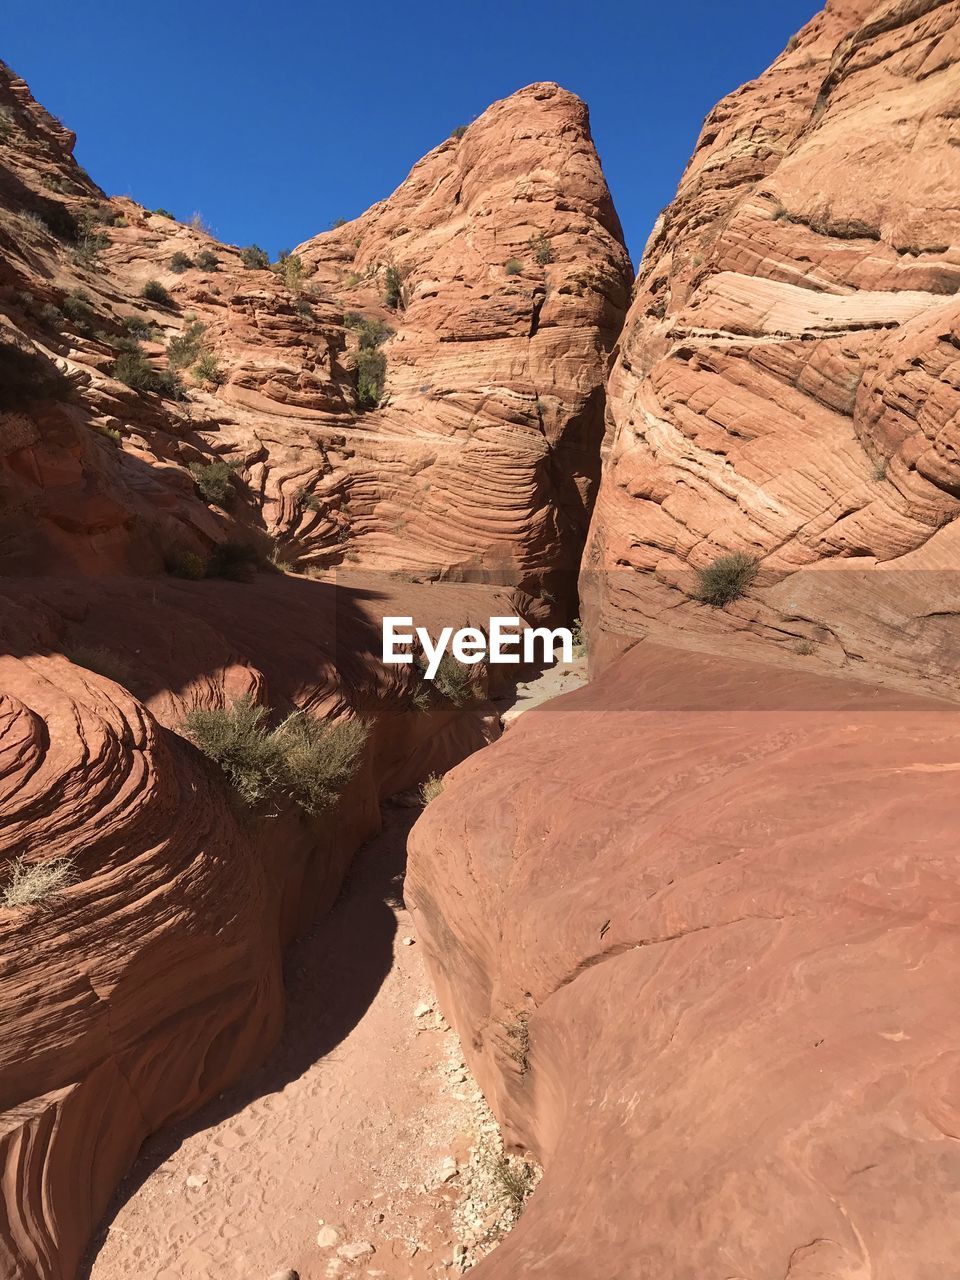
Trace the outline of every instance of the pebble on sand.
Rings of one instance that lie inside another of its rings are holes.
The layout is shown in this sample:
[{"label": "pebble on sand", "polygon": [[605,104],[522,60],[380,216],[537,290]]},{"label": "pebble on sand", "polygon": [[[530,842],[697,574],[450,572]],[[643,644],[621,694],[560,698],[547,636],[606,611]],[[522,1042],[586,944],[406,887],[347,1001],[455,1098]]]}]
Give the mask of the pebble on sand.
[{"label": "pebble on sand", "polygon": [[339,1243],[341,1235],[340,1231],[333,1225],[324,1224],[321,1222],[316,1241],[317,1245],[322,1248],[331,1248]]},{"label": "pebble on sand", "polygon": [[349,1261],[356,1261],[363,1257],[373,1254],[375,1250],[374,1246],[368,1241],[361,1241],[348,1244],[341,1246],[337,1249],[337,1253],[340,1258]]}]

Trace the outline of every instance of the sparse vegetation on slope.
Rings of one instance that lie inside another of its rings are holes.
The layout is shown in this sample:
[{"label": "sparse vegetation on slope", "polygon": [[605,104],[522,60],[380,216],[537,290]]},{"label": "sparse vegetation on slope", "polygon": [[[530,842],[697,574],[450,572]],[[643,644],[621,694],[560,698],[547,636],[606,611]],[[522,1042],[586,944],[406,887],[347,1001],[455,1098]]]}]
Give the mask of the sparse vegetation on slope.
[{"label": "sparse vegetation on slope", "polygon": [[184,729],[200,750],[221,768],[230,784],[244,802],[255,804],[271,795],[287,794],[308,813],[317,814],[330,807],[356,770],[368,731],[360,721],[326,722],[297,711],[274,729],[268,728],[269,712],[244,696],[227,709],[194,709],[185,720]]},{"label": "sparse vegetation on slope", "polygon": [[33,906],[49,903],[63,892],[65,888],[76,880],[76,876],[73,862],[67,858],[56,858],[41,862],[29,862],[23,857],[19,857],[10,864],[6,881],[0,893],[0,906],[11,908]]},{"label": "sparse vegetation on slope", "polygon": [[758,560],[742,551],[720,556],[709,565],[697,570],[697,586],[694,594],[696,599],[716,607],[721,607],[743,596],[756,577],[758,570]]}]

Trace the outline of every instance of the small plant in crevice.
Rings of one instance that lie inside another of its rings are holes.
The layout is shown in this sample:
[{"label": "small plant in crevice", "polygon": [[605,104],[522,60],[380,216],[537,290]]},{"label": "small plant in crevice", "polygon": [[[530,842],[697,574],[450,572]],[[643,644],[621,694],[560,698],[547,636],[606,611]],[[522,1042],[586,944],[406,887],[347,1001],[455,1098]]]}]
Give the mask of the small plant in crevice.
[{"label": "small plant in crevice", "polygon": [[221,386],[225,380],[225,375],[218,359],[212,352],[203,352],[191,370],[195,380],[201,384],[210,384],[214,386]]},{"label": "small plant in crevice", "polygon": [[531,236],[528,244],[538,265],[547,265],[554,260],[550,241],[542,231]]},{"label": "small plant in crevice", "polygon": [[516,1219],[522,1211],[525,1203],[535,1186],[535,1176],[533,1168],[524,1161],[517,1158],[511,1160],[506,1156],[501,1154],[491,1165],[491,1179],[510,1209],[512,1218]]},{"label": "small plant in crevice", "polygon": [[504,270],[507,275],[514,276],[520,275],[523,269],[522,264],[517,258],[510,257],[504,264]]},{"label": "small plant in crevice", "polygon": [[189,581],[198,581],[206,577],[206,564],[203,558],[192,550],[174,548],[166,554],[164,563],[167,572],[170,576]]},{"label": "small plant in crevice", "polygon": [[743,596],[757,576],[759,566],[757,558],[741,552],[722,555],[707,566],[697,569],[697,583],[693,597],[715,607],[722,607]]},{"label": "small plant in crevice", "polygon": [[387,265],[384,276],[384,302],[387,307],[396,310],[404,309],[406,302],[405,282],[408,271],[392,263]]},{"label": "small plant in crevice", "polygon": [[181,274],[194,267],[195,263],[187,254],[182,251],[176,251],[171,257],[168,263],[168,269],[176,274]]},{"label": "small plant in crevice", "polygon": [[206,576],[212,578],[221,578],[231,581],[245,583],[252,581],[264,558],[256,547],[250,544],[232,540],[215,545],[206,564]]},{"label": "small plant in crevice", "polygon": [[379,405],[384,389],[387,363],[385,355],[379,349],[361,347],[356,354],[355,370],[357,401],[360,408],[374,408]]},{"label": "small plant in crevice", "polygon": [[151,365],[146,355],[138,345],[133,349],[121,351],[114,362],[113,375],[116,379],[137,392],[155,392],[159,390],[159,380],[156,372]]},{"label": "small plant in crevice", "polygon": [[467,130],[468,126],[464,125],[458,125],[451,132],[451,139],[459,140],[464,136]]},{"label": "small plant in crevice", "polygon": [[5,882],[0,890],[0,906],[10,908],[31,907],[49,904],[62,894],[65,889],[77,880],[74,861],[66,857],[53,858],[42,862],[31,862],[22,856],[13,860],[7,867]]},{"label": "small plant in crevice", "polygon": [[439,796],[442,792],[444,788],[444,783],[442,775],[434,774],[430,774],[420,787],[421,798],[424,805],[428,804]]},{"label": "small plant in crevice", "polygon": [[528,1016],[525,1012],[519,1011],[510,1022],[501,1024],[508,1040],[506,1051],[508,1055],[518,1066],[521,1076],[525,1075],[529,1069],[529,1057],[530,1043],[528,1021]]},{"label": "small plant in crevice", "polygon": [[240,463],[218,458],[209,463],[191,462],[188,467],[199,492],[206,501],[226,508],[235,493],[235,475]]},{"label": "small plant in crevice", "polygon": [[160,216],[170,220],[176,221],[175,215],[167,209],[162,207],[158,207],[152,211],[152,216]]},{"label": "small plant in crevice", "polygon": [[155,305],[167,308],[174,306],[174,299],[167,289],[157,279],[151,279],[145,283],[141,290],[140,296]]},{"label": "small plant in crevice", "polygon": [[205,331],[204,323],[197,321],[193,321],[178,335],[170,339],[167,345],[167,357],[170,367],[176,369],[183,369],[195,362],[201,355]]}]

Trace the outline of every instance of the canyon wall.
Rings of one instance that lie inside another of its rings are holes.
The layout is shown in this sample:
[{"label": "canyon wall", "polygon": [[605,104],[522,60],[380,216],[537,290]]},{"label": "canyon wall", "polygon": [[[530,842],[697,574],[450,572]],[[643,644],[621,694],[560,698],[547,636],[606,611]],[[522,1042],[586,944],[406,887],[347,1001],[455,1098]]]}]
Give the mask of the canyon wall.
[{"label": "canyon wall", "polygon": [[[553,85],[534,86],[497,105],[419,164],[395,196],[279,264],[217,242],[197,217],[188,226],[127,199],[108,199],[72,159],[73,135],[33,101],[25,84],[0,64],[0,686],[0,879],[5,886],[17,858],[39,865],[69,859],[76,879],[45,906],[0,906],[0,1272],[13,1280],[69,1280],[115,1186],[148,1134],[224,1090],[271,1049],[282,1021],[281,946],[333,901],[354,849],[379,826],[379,800],[459,761],[500,732],[489,700],[499,673],[483,674],[466,697],[426,696],[415,670],[379,664],[382,616],[411,613],[432,631],[522,609],[533,618],[569,612],[597,477],[604,376],[633,278],[581,102]],[[247,694],[278,717],[295,708],[323,717],[363,720],[370,729],[359,770],[332,811],[314,819],[286,800],[247,812],[229,799],[222,777],[183,738],[183,716],[194,707],[222,707]],[[383,393],[363,397],[357,365],[385,356]],[[389,294],[390,267],[402,286]]]},{"label": "canyon wall", "polygon": [[[736,652],[803,653],[810,667],[880,671],[898,684],[956,691],[955,669],[960,651],[957,536],[960,418],[960,240],[956,177],[960,160],[960,6],[951,2],[862,3],[838,0],[811,21],[766,73],[722,101],[708,117],[675,199],[659,218],[647,246],[610,385],[601,492],[582,571],[584,606],[600,663],[642,635]],[[755,559],[759,573],[744,597],[720,610],[694,600],[697,571],[736,551]]]},{"label": "canyon wall", "polygon": [[[489,749],[455,769],[412,833],[407,890],[442,1002],[514,1149],[531,1152],[546,1169],[515,1230],[475,1273],[487,1277],[713,1280],[761,1276],[830,1280],[948,1275],[958,1244],[957,1039],[948,1010],[958,965],[957,760],[957,430],[960,423],[959,5],[925,0],[886,4],[829,2],[768,70],[711,112],[676,197],[651,234],[609,385],[602,479],[580,577],[594,683],[530,713]],[[697,572],[736,552],[757,572],[744,594],[721,607],[699,602]]]}]

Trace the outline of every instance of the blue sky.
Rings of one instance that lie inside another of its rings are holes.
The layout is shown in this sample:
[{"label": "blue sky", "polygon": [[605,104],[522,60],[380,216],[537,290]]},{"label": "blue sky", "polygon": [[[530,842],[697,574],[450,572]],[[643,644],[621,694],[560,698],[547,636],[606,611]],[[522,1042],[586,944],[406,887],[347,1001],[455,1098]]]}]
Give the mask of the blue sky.
[{"label": "blue sky", "polygon": [[670,200],[706,113],[723,94],[762,71],[820,6],[815,0],[680,0],[669,3],[617,0],[461,0],[460,4],[276,0],[272,3],[170,0],[161,5],[104,0],[89,4],[71,0],[5,0],[0,56],[29,83],[36,97],[79,134],[77,157],[106,192],[169,208],[183,219],[200,210],[218,238],[235,243],[259,242],[273,254],[327,228],[337,217],[353,217],[397,187],[420,156],[495,100],[536,80],[555,80],[589,102],[594,135],[634,261],[638,258],[658,210]]}]

